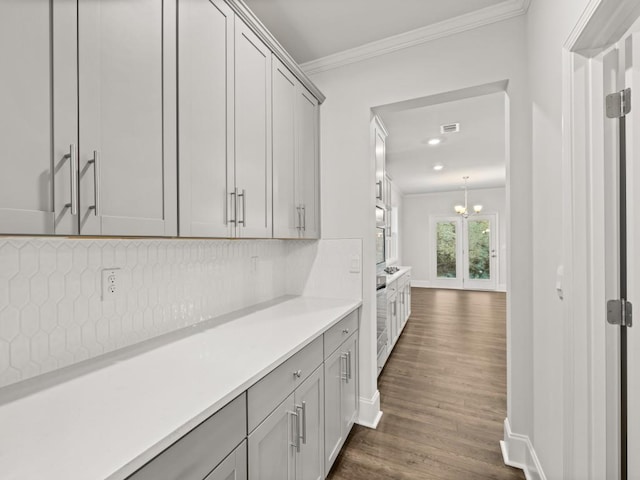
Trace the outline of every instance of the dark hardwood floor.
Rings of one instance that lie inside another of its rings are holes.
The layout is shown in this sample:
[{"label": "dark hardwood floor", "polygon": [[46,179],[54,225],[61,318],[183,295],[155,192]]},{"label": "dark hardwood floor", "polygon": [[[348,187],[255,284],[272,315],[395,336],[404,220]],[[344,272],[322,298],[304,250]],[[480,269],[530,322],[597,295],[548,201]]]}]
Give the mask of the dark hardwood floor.
[{"label": "dark hardwood floor", "polygon": [[376,430],[355,426],[328,478],[332,480],[434,479],[464,480],[473,479],[525,479],[522,471],[503,465],[499,442],[503,436],[503,421],[506,416],[506,305],[504,293],[412,288],[412,314],[379,380],[383,416]]}]

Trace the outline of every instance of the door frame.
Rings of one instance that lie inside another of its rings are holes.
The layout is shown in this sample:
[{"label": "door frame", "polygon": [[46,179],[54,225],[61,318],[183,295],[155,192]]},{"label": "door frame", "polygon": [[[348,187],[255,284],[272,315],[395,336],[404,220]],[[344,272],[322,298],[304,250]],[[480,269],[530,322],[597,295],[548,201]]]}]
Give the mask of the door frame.
[{"label": "door frame", "polygon": [[617,341],[617,330],[605,328],[605,285],[610,274],[600,253],[605,249],[605,191],[602,182],[594,182],[604,169],[605,145],[604,139],[605,119],[602,92],[604,87],[602,79],[603,67],[596,57],[616,43],[629,29],[640,15],[640,8],[635,0],[591,0],[563,46],[562,59],[563,66],[562,105],[564,131],[562,160],[563,264],[559,293],[563,299],[563,411],[564,478],[612,478],[618,468],[619,442],[606,442],[612,420],[620,417],[617,408],[607,409],[608,404],[615,404],[615,399],[607,398],[607,377],[616,373],[607,362],[607,352]]}]

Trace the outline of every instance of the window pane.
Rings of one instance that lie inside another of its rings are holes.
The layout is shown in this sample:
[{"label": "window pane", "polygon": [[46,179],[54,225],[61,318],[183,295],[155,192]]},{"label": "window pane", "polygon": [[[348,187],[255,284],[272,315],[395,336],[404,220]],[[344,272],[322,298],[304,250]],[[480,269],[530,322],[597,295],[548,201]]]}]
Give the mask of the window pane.
[{"label": "window pane", "polygon": [[456,278],[456,247],[457,243],[456,238],[456,222],[437,222],[437,278]]},{"label": "window pane", "polygon": [[468,227],[469,264],[469,279],[490,279],[491,275],[490,268],[490,222],[487,220],[468,220]]}]

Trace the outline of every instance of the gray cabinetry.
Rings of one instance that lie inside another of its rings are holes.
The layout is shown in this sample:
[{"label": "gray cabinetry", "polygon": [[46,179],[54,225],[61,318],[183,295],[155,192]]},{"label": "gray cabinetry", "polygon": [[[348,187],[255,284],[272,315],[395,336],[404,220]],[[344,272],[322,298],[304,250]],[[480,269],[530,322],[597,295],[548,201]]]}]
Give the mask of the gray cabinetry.
[{"label": "gray cabinetry", "polygon": [[161,0],[138,0],[134,2],[115,2],[108,0],[78,1],[78,53],[79,141],[80,233],[92,235],[129,235],[158,236],[175,235],[177,230],[176,119],[176,72],[175,3]]},{"label": "gray cabinetry", "polygon": [[289,480],[294,480],[295,472],[295,445],[298,440],[296,424],[294,394],[292,393],[249,435],[248,444],[248,476],[250,480],[270,480],[274,479]]},{"label": "gray cabinetry", "polygon": [[233,103],[227,99],[233,98],[234,72],[233,56],[234,46],[234,13],[223,0],[178,0],[178,16],[179,140],[179,193],[180,219],[179,232],[181,236],[206,237],[228,237],[232,235],[229,219],[229,192],[234,190],[234,179],[232,174],[227,175],[227,159],[233,160]]},{"label": "gray cabinetry", "polygon": [[235,87],[234,98],[235,110],[234,114],[235,138],[233,168],[228,168],[228,184],[235,183],[235,191],[230,193],[234,207],[231,220],[236,227],[236,235],[240,237],[272,237],[272,194],[271,109],[271,52],[261,40],[236,16],[235,27]]},{"label": "gray cabinetry", "polygon": [[319,238],[319,214],[318,210],[319,180],[318,143],[318,102],[281,62],[273,56],[273,131],[274,237],[281,238]]},{"label": "gray cabinetry", "polygon": [[325,471],[328,472],[333,464],[356,419],[358,411],[358,338],[356,332],[344,341],[337,350],[330,355],[325,361]]},{"label": "gray cabinetry", "polygon": [[135,473],[128,478],[131,480],[203,480],[226,457],[243,441],[246,435],[246,396],[244,393],[230,403],[179,440]]},{"label": "gray cabinetry", "polygon": [[245,439],[218,467],[205,478],[205,480],[247,480],[247,442]]},{"label": "gray cabinetry", "polygon": [[12,0],[0,2],[0,57],[2,61],[2,73],[0,77],[0,233],[27,234],[76,234],[78,226],[76,184],[72,187],[71,180],[76,178],[78,117],[77,108],[77,72],[76,65],[77,31],[76,1],[31,0],[27,2]]},{"label": "gray cabinetry", "polygon": [[175,53],[175,4],[159,0],[141,0],[134,2],[52,0],[36,0],[28,2],[7,1],[0,3],[0,35],[7,36],[0,43],[0,52],[4,61],[0,102],[0,154],[4,171],[0,177],[0,233],[21,233],[111,235],[174,235],[176,230]]}]

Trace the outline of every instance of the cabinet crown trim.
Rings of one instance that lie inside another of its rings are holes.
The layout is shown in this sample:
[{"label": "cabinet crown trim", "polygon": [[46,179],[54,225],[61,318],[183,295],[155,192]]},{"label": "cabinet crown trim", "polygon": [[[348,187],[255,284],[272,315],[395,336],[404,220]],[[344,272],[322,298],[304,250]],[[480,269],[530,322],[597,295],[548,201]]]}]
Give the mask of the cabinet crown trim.
[{"label": "cabinet crown trim", "polygon": [[285,49],[244,2],[243,0],[224,0],[233,10],[270,49],[273,53],[294,75],[316,98],[321,105],[326,98],[325,96],[309,78],[302,69]]}]

